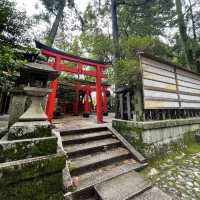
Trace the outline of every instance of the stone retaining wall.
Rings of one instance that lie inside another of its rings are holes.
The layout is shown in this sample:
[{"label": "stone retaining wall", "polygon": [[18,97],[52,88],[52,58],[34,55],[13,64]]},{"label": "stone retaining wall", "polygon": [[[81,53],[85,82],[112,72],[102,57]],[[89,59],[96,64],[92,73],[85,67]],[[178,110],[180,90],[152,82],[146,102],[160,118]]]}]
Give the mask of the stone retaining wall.
[{"label": "stone retaining wall", "polygon": [[181,146],[185,144],[183,140],[185,136],[193,136],[196,131],[200,130],[200,118],[189,118],[187,119],[165,120],[160,121],[142,122],[128,121],[124,120],[114,119],[112,123],[113,127],[117,130],[139,151],[148,158],[156,156],[157,153],[169,151],[171,147],[175,144]]}]

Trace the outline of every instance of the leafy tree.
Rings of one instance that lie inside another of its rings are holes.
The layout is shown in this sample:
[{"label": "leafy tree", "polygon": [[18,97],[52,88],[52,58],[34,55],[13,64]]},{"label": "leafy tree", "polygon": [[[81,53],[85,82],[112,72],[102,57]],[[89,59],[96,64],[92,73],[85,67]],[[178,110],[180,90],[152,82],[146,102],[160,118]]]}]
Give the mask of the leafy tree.
[{"label": "leafy tree", "polygon": [[51,20],[50,19],[52,15],[55,17],[54,21],[48,34],[46,38],[48,46],[52,46],[56,36],[58,29],[59,25],[63,18],[64,9],[66,5],[66,0],[41,0],[42,3],[45,7],[47,11],[46,13],[42,12],[38,17],[39,20],[40,18],[50,23]]},{"label": "leafy tree", "polygon": [[28,42],[29,41],[25,35],[26,31],[30,26],[30,21],[27,19],[26,14],[25,12],[17,10],[13,1],[7,0],[1,0],[0,3],[0,45],[4,45],[7,44],[12,45],[16,45],[20,43]]},{"label": "leafy tree", "polygon": [[185,59],[186,65],[188,69],[191,69],[192,59],[192,53],[190,49],[190,40],[187,34],[187,28],[185,22],[183,13],[182,9],[182,5],[181,0],[177,0],[175,1],[176,3],[176,10],[178,18],[177,21],[179,29],[180,37],[181,39],[184,52]]},{"label": "leafy tree", "polygon": [[17,10],[15,6],[16,6],[14,2],[9,0],[4,0],[0,1],[0,72],[5,71],[11,74],[14,71],[19,67],[20,60],[16,55],[16,48],[22,48],[22,45],[24,44],[28,45],[29,39],[26,34],[26,30],[30,27],[30,22],[26,16],[26,13],[22,11]]},{"label": "leafy tree", "polygon": [[116,65],[116,70],[114,76],[115,83],[118,85],[123,85],[127,84],[131,86],[136,86],[139,82],[139,78],[142,76],[138,75],[141,73],[140,69],[140,65],[138,59],[137,51],[142,51],[150,53],[150,54],[170,60],[172,60],[174,57],[172,50],[169,46],[160,41],[158,38],[154,38],[150,36],[134,36],[130,37],[125,37],[121,40],[120,41],[120,45],[123,50],[123,52],[121,58],[117,60],[114,64]]},{"label": "leafy tree", "polygon": [[[74,22],[72,18],[74,17],[70,16],[66,16],[66,14],[64,11],[65,8],[68,8],[68,12],[74,12],[74,13],[80,22],[83,23],[81,16],[75,5],[74,0],[40,0],[46,9],[46,12],[42,11],[41,14],[35,16],[36,19],[39,20],[43,20],[50,24],[51,24],[51,20],[53,16],[54,18],[54,20],[49,31],[48,32],[46,38],[45,37],[47,45],[52,46],[58,33],[59,28],[63,29],[62,30],[61,32],[69,31],[68,28],[69,27],[65,25],[70,22],[65,22],[66,18],[70,18],[71,20],[71,25],[76,26],[73,24]],[[67,30],[65,30],[65,26],[67,27]]]},{"label": "leafy tree", "polygon": [[90,58],[98,60],[104,62],[109,62],[111,59],[112,53],[113,55],[112,48],[112,42],[111,38],[107,35],[102,33],[95,34],[89,34],[83,33],[81,36],[81,44],[89,54]]}]

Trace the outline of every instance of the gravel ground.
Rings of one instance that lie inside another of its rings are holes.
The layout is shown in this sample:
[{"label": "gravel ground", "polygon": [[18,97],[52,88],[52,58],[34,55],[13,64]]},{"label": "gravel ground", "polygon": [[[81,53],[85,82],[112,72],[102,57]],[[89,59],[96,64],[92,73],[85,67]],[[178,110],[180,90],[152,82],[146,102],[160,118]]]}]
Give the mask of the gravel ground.
[{"label": "gravel ground", "polygon": [[187,155],[183,154],[180,156],[175,157],[175,159],[171,160],[169,159],[165,162],[155,169],[156,168],[152,168],[149,172],[148,175],[154,185],[161,189],[163,191],[170,195],[173,199],[180,200],[200,200],[200,153],[196,153],[198,154]]}]

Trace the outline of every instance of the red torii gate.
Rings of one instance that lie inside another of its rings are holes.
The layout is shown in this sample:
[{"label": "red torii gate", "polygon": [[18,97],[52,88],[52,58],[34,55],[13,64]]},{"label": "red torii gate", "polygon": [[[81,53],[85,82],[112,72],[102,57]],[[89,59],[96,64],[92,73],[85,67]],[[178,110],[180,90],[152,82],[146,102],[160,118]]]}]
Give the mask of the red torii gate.
[{"label": "red torii gate", "polygon": [[[96,88],[94,83],[90,82],[91,83],[87,82],[83,83],[82,81],[75,81],[74,88],[75,92],[76,90],[76,95],[73,104],[73,111],[75,115],[78,114],[79,110],[78,111],[79,101],[79,91],[84,91],[86,93],[84,99],[85,99],[84,110],[85,113],[89,113],[89,94],[94,91],[96,91]],[[106,84],[103,84],[101,89],[103,93],[103,114],[107,115],[107,94],[108,90],[107,90],[110,85]]]},{"label": "red torii gate", "polygon": [[[73,73],[77,74],[81,74],[89,76],[96,77],[96,105],[97,103],[96,111],[97,123],[103,123],[102,100],[101,79],[107,77],[103,72],[103,70],[107,67],[111,65],[111,63],[106,63],[100,62],[93,60],[80,57],[69,54],[63,52],[47,46],[37,41],[35,41],[36,43],[36,47],[40,49],[42,54],[45,56],[54,58],[54,62],[49,62],[48,65],[52,67],[58,71],[65,72]],[[55,80],[50,83],[50,87],[52,91],[48,96],[47,106],[46,107],[46,112],[49,120],[50,122],[53,118],[56,94],[58,82],[59,81]],[[74,67],[70,67],[65,64],[62,63],[62,61],[69,61],[74,63],[77,65]],[[96,70],[95,71],[83,69],[84,65],[88,66],[92,66],[96,68]]]}]

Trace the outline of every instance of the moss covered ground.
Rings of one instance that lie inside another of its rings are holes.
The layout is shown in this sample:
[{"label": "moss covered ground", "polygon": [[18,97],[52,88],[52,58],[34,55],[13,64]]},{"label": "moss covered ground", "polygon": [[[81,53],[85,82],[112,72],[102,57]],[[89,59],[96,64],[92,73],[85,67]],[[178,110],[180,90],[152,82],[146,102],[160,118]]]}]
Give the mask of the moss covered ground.
[{"label": "moss covered ground", "polygon": [[187,137],[183,140],[187,140],[187,144],[185,144],[184,148],[174,148],[174,151],[169,152],[165,154],[158,155],[157,158],[154,158],[148,161],[149,164],[147,168],[140,172],[143,176],[148,178],[152,184],[158,187],[165,192],[177,200],[200,200],[200,145],[192,138]]}]

